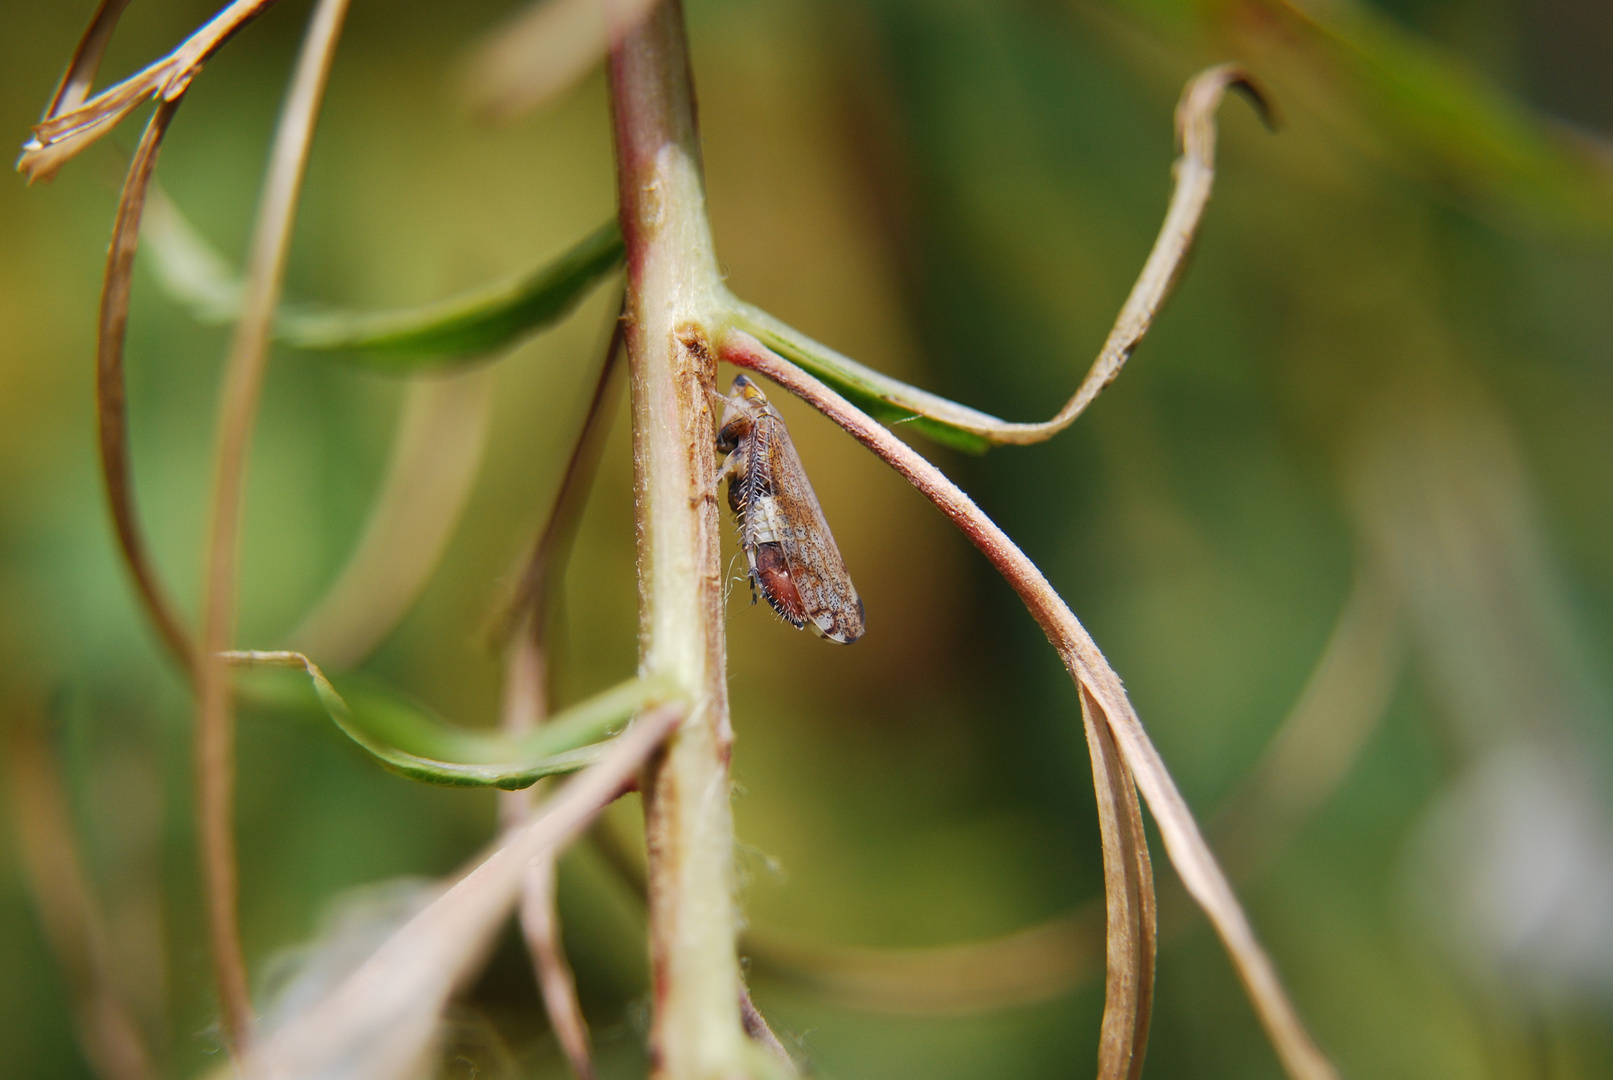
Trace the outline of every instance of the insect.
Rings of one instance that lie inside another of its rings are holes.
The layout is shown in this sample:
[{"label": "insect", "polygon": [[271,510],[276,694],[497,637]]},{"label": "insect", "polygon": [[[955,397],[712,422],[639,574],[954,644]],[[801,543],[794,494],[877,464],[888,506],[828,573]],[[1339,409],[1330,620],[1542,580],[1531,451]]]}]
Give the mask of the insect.
[{"label": "insect", "polygon": [[864,634],[864,609],[780,414],[753,381],[741,374],[735,378],[718,428],[717,449],[727,455],[717,481],[729,480],[728,501],[738,520],[741,546],[748,562],[753,604],[757,590],[780,616],[798,629],[808,625],[828,640],[848,644]]}]

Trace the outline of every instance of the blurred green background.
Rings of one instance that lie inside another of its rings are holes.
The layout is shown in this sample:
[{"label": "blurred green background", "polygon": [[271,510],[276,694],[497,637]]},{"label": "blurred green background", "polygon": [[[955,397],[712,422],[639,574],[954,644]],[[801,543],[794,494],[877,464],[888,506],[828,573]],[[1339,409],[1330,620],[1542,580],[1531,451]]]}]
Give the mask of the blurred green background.
[{"label": "blurred green background", "polygon": [[[1170,192],[1171,109],[1185,79],[1210,62],[1243,61],[1276,98],[1284,124],[1273,136],[1239,100],[1224,106],[1217,192],[1178,294],[1125,374],[1071,430],[1045,446],[937,458],[1037,560],[1110,656],[1188,799],[1206,820],[1238,793],[1327,654],[1307,707],[1326,737],[1228,848],[1269,826],[1282,840],[1238,888],[1317,1039],[1350,1077],[1613,1077],[1613,803],[1608,782],[1613,601],[1613,153],[1613,10],[1600,0],[1409,0],[1291,4],[1278,0],[688,0],[713,222],[731,288],[817,338],[878,368],[1014,420],[1050,416],[1086,370],[1147,252]],[[745,906],[758,942],[786,940],[824,964],[900,965],[901,950],[991,938],[1064,916],[1102,889],[1085,742],[1070,681],[1014,597],[929,505],[820,418],[782,403],[869,614],[868,637],[846,650],[790,630],[736,587],[730,601],[736,800]],[[138,611],[115,553],[96,468],[90,373],[99,278],[130,126],[46,185],[0,184],[0,696],[7,725],[45,723],[126,991],[168,1076],[192,1077],[219,1060],[189,815],[189,698]],[[531,266],[610,216],[615,195],[603,77],[597,73],[542,114],[499,128],[471,119],[459,86],[470,49],[514,4],[355,4],[320,123],[288,281],[290,295],[366,307],[420,303]],[[239,732],[243,927],[253,975],[266,981],[347,889],[454,869],[491,836],[491,795],[424,787],[386,773],[320,718],[246,711]],[[464,516],[420,599],[364,666],[458,721],[493,723],[500,679],[488,629],[551,498],[615,303],[607,287],[559,327],[463,379],[492,403],[487,447]],[[275,355],[251,469],[240,643],[275,646],[332,582],[365,523],[405,388],[325,355]],[[1054,1077],[1091,1070],[1103,995],[1094,972],[941,1013],[920,986],[857,996],[757,951],[753,990],[775,1027],[826,1078]],[[196,603],[217,376],[228,332],[191,323],[141,269],[128,339],[137,490],[159,563],[187,605]],[[163,151],[160,181],[197,226],[235,260],[243,253],[274,117],[308,4],[286,0],[229,45],[197,81]],[[630,472],[624,412],[612,436],[569,576],[557,695],[562,704],[628,675],[636,655]],[[1276,1077],[1281,1072],[1214,937],[1201,923],[1178,917],[1166,929],[1148,1077]],[[562,863],[567,940],[606,1076],[640,1075],[647,994],[640,908],[597,851],[581,847]],[[8,827],[0,870],[0,1060],[17,1077],[93,1076],[76,1046],[69,984],[50,954]],[[459,1007],[445,1076],[564,1076],[513,933]],[[20,145],[47,98],[92,5],[9,2],[0,8],[0,117]],[[103,69],[116,78],[162,54],[211,13],[205,2],[134,4]]]}]

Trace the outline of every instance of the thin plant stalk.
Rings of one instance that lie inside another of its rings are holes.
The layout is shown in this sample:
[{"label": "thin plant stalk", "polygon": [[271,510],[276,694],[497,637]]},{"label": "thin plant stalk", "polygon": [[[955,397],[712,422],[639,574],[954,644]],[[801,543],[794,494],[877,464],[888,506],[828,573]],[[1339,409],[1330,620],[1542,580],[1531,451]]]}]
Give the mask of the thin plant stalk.
[{"label": "thin plant stalk", "polygon": [[1154,882],[1135,785],[1095,699],[1082,687],[1081,696],[1082,717],[1091,757],[1104,860],[1106,925],[1106,967],[1105,1008],[1100,1029],[1098,1077],[1102,1080],[1136,1080],[1141,1074],[1150,1026],[1157,948],[1157,926]]},{"label": "thin plant stalk", "polygon": [[707,219],[682,12],[676,0],[664,0],[611,51],[609,70],[618,170],[619,209],[627,261],[626,337],[631,379],[637,551],[640,594],[640,665],[643,673],[669,675],[688,693],[692,708],[660,759],[647,771],[644,788],[649,870],[648,896],[654,999],[651,1040],[652,1076],[687,1080],[744,1074],[755,1058],[741,1026],[732,856],[734,841],[729,792],[730,743],[719,543],[721,523],[714,493],[714,358],[697,328],[717,305],[720,282]]},{"label": "thin plant stalk", "polygon": [[[563,950],[556,901],[556,853],[550,849],[535,856],[528,864],[520,887],[519,920],[551,1027],[578,1080],[595,1080],[587,1023],[578,1003],[574,975]],[[539,726],[547,712],[547,649],[537,619],[529,616],[517,631],[506,652],[503,728],[509,734],[518,735]],[[542,781],[527,790],[500,793],[500,816],[506,828],[516,827],[531,814],[535,801],[548,785]]]},{"label": "thin plant stalk", "polygon": [[[624,337],[619,318],[614,325],[593,398],[549,515],[518,586],[506,651],[502,727],[511,735],[521,735],[541,724],[549,712],[549,630],[558,591],[619,396],[618,354]],[[575,979],[562,945],[556,899],[556,854],[550,850],[531,860],[522,883],[519,918],[550,1024],[578,1080],[592,1080],[595,1076],[588,1029],[577,998]],[[499,810],[507,828],[525,820],[545,783],[541,781],[530,790],[502,793]]]},{"label": "thin plant stalk", "polygon": [[934,437],[976,450],[1003,444],[1025,445],[1045,441],[1068,427],[1118,374],[1151,328],[1186,264],[1214,186],[1217,131],[1215,116],[1228,89],[1239,89],[1247,95],[1269,127],[1275,125],[1275,112],[1249,75],[1234,65],[1217,65],[1198,74],[1185,87],[1174,116],[1181,153],[1173,167],[1175,185],[1162,225],[1147,259],[1092,366],[1070,399],[1051,419],[1041,422],[1008,422],[906,384],[864,366],[816,342],[762,310],[729,295],[726,300],[730,324],[749,333],[799,365],[859,393],[870,406]]},{"label": "thin plant stalk", "polygon": [[1336,1080],[1336,1072],[1312,1041],[1179,791],[1133,710],[1118,678],[1086,631],[1040,571],[990,518],[936,467],[827,386],[769,350],[743,331],[729,331],[719,342],[720,357],[738,366],[756,371],[812,405],[887,462],[954,522],[1014,589],[1060,655],[1081,690],[1101,712],[1123,759],[1154,815],[1167,851],[1180,879],[1214,925],[1287,1072],[1298,1080]]},{"label": "thin plant stalk", "polygon": [[194,678],[197,662],[195,642],[150,555],[137,510],[129,443],[124,358],[135,258],[146,199],[163,139],[183,97],[159,102],[145,128],[130,165],[120,198],[108,252],[97,331],[96,408],[100,462],[117,540],[145,610],[167,649],[188,675]]},{"label": "thin plant stalk", "polygon": [[253,1017],[236,911],[238,888],[233,823],[233,712],[227,665],[221,656],[230,646],[235,624],[239,544],[247,460],[268,357],[268,338],[281,287],[295,212],[316,118],[349,0],[319,0],[310,21],[276,134],[249,259],[242,315],[230,347],[219,411],[214,484],[203,593],[202,655],[197,670],[198,723],[195,747],[199,830],[210,940],[227,1041],[236,1053],[250,1043]]},{"label": "thin plant stalk", "polygon": [[[104,11],[97,11],[53,100],[56,107],[34,129],[34,138],[26,144],[16,167],[31,180],[48,179],[67,161],[106,134],[150,97],[169,103],[183,96],[208,59],[243,27],[277,0],[234,0],[172,52],[141,71],[87,99],[81,97],[94,73],[90,60],[99,60],[98,51],[103,49],[113,21]],[[78,102],[73,108],[65,107],[68,101]]]},{"label": "thin plant stalk", "polygon": [[557,790],[517,828],[507,831],[497,846],[431,904],[401,927],[351,974],[252,1048],[239,1070],[226,1067],[215,1072],[216,1080],[285,1080],[292,1077],[390,1078],[430,1074],[424,1067],[443,1009],[453,991],[473,970],[517,896],[525,870],[535,856],[567,845],[612,801],[631,786],[647,758],[659,747],[684,714],[682,702],[671,702],[640,712],[600,761]]},{"label": "thin plant stalk", "polygon": [[76,109],[88,98],[94,79],[122,12],[131,0],[101,0],[66,67],[61,81],[45,111],[44,120],[50,120],[65,112]]}]

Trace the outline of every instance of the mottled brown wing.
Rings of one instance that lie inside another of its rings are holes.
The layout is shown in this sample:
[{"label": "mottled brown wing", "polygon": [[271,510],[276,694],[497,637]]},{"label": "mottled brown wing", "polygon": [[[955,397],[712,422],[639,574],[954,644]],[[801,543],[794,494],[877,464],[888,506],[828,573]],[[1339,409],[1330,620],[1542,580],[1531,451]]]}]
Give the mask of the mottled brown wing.
[{"label": "mottled brown wing", "polygon": [[807,622],[826,638],[847,644],[864,633],[864,610],[802,464],[782,420],[770,409],[756,420],[751,467],[765,474],[764,486],[770,490],[777,513],[782,551]]}]

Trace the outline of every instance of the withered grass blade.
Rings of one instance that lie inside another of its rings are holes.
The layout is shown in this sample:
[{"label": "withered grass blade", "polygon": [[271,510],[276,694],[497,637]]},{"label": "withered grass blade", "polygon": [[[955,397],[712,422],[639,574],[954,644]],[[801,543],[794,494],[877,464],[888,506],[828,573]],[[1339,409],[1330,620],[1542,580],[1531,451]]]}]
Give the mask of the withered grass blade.
[{"label": "withered grass blade", "polygon": [[139,243],[141,218],[162,142],[182,98],[160,103],[149,120],[134,155],[121,192],[108,253],[98,321],[96,376],[96,405],[100,464],[120,551],[136,585],[143,606],[165,646],[188,675],[195,673],[196,651],[193,638],[153,562],[138,514],[129,444],[124,358],[134,262]]},{"label": "withered grass blade", "polygon": [[1156,902],[1153,877],[1134,782],[1115,745],[1102,709],[1083,686],[1080,691],[1082,715],[1091,757],[1103,850],[1105,888],[1107,969],[1104,1013],[1100,1033],[1098,1076],[1103,1080],[1133,1080],[1141,1075],[1150,1024],[1157,945]]},{"label": "withered grass blade", "polygon": [[257,213],[241,312],[225,364],[218,410],[202,598],[201,654],[196,665],[197,722],[195,736],[196,811],[210,943],[226,1038],[235,1055],[251,1042],[253,1013],[238,923],[238,885],[234,829],[234,716],[228,672],[223,657],[234,631],[247,460],[268,360],[268,336],[278,299],[314,127],[349,0],[318,0],[308,24],[277,126]]},{"label": "withered grass blade", "polygon": [[1166,851],[1184,884],[1214,925],[1287,1072],[1297,1080],[1336,1080],[1336,1072],[1312,1041],[1179,791],[1129,702],[1120,681],[1088,633],[1039,570],[972,500],[928,461],[827,386],[769,350],[748,334],[732,330],[719,342],[722,359],[758,372],[805,400],[878,455],[936,505],[982,551],[1021,598],[1063,660],[1075,681],[1100,707],[1121,756],[1158,823]]},{"label": "withered grass blade", "polygon": [[[1359,558],[1352,590],[1300,695],[1270,739],[1259,763],[1207,824],[1221,863],[1235,881],[1256,875],[1319,807],[1336,793],[1384,716],[1407,651],[1404,618],[1389,577],[1371,558]],[[1102,961],[1103,912],[1093,900],[1052,918],[998,937],[939,946],[896,948],[856,947],[801,941],[753,923],[743,938],[755,966],[773,978],[801,986],[852,1008],[903,1015],[946,1015],[979,1013],[1051,999],[1098,975]],[[1198,910],[1173,879],[1159,885],[1161,933],[1179,933],[1197,921]]]},{"label": "withered grass blade", "polygon": [[[166,57],[75,106],[52,114],[34,128],[34,137],[25,147],[16,167],[31,181],[50,178],[65,162],[106,134],[148,99],[157,98],[160,103],[172,103],[182,96],[204,64],[231,37],[276,0],[235,0]],[[57,99],[80,93],[85,74],[77,60],[86,50],[86,42],[81,42],[80,51],[58,90]],[[91,32],[102,26],[99,12]]]},{"label": "withered grass blade", "polygon": [[44,120],[50,120],[64,112],[75,109],[86,100],[119,19],[131,0],[101,0],[66,67],[63,76],[44,113]]},{"label": "withered grass blade", "polygon": [[1037,423],[1009,422],[911,386],[857,362],[813,340],[753,305],[729,297],[727,313],[732,325],[834,387],[861,408],[888,422],[898,422],[939,442],[973,452],[1004,444],[1030,444],[1044,441],[1068,427],[1116,376],[1145,336],[1170,295],[1190,251],[1213,188],[1217,131],[1214,117],[1229,87],[1245,90],[1269,124],[1274,114],[1250,77],[1239,68],[1223,64],[1200,73],[1185,88],[1176,111],[1177,136],[1182,151],[1175,164],[1175,187],[1156,241],[1096,360],[1072,397],[1052,419]]}]

